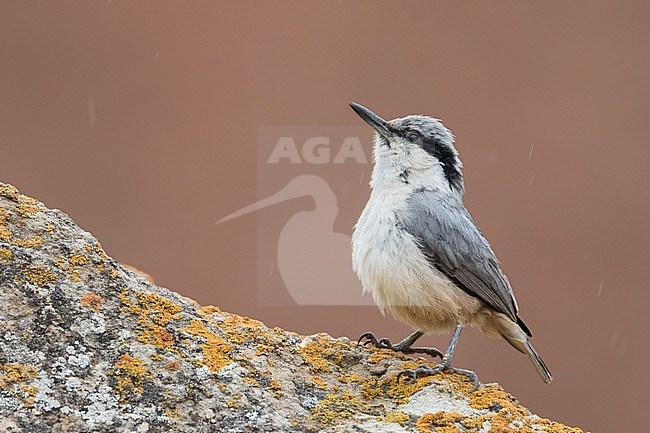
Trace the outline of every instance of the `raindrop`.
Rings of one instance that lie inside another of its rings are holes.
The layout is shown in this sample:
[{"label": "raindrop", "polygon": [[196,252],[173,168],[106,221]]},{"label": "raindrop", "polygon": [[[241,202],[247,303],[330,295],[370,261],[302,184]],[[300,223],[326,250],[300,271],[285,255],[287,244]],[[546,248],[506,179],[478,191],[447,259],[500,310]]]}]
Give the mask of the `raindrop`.
[{"label": "raindrop", "polygon": [[599,298],[602,294],[603,287],[604,283],[604,280],[602,280],[600,284],[600,286],[598,292],[598,293]]},{"label": "raindrop", "polygon": [[531,177],[530,177],[528,182],[528,186],[532,186],[535,180],[535,175],[531,175]]}]

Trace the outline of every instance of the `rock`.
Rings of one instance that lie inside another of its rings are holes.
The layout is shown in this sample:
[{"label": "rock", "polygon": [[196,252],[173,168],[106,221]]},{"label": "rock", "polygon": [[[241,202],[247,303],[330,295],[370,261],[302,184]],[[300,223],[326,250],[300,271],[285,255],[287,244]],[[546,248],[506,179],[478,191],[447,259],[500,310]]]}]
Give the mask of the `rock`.
[{"label": "rock", "polygon": [[156,285],[107,256],[95,238],[75,225],[68,216],[20,193],[10,185],[0,184],[0,301],[4,307],[0,312],[0,432],[296,432],[315,431],[340,432],[508,432],[581,432],[532,414],[496,384],[482,385],[475,393],[468,393],[472,385],[463,376],[444,374],[412,381],[396,380],[399,371],[428,361],[411,359],[387,351],[358,346],[347,339],[335,339],[325,334],[303,336],[277,328],[269,328],[258,321],[197,303]]}]

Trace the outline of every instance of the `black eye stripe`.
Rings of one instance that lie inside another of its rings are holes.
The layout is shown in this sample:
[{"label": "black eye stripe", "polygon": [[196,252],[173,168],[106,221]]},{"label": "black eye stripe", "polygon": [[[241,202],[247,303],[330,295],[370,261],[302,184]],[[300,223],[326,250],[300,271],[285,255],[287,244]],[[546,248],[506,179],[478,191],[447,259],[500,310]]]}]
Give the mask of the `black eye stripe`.
[{"label": "black eye stripe", "polygon": [[439,160],[442,166],[444,174],[450,184],[454,186],[460,186],[462,181],[462,176],[457,166],[457,157],[452,149],[451,149],[446,145],[435,140],[425,139],[419,145],[429,154]]}]

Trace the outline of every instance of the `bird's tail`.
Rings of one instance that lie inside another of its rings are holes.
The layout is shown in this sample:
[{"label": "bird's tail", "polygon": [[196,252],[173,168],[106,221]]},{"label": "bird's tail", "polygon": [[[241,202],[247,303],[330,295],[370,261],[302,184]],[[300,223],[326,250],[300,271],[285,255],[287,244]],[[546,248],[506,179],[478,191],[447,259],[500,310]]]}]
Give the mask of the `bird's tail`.
[{"label": "bird's tail", "polygon": [[535,367],[538,373],[545,383],[552,383],[553,377],[550,371],[542,359],[537,353],[534,349],[529,340],[524,343],[524,348],[527,355]]}]

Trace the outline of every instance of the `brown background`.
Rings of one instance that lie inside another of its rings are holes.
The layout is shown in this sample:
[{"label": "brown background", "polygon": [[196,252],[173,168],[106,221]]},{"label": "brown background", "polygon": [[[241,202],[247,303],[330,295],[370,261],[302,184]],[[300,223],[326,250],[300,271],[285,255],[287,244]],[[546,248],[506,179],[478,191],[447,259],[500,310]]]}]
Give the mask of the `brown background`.
[{"label": "brown background", "polygon": [[[467,205],[497,252],[517,292],[523,316],[535,332],[535,343],[557,378],[551,386],[543,385],[528,362],[503,342],[487,339],[472,329],[464,334],[456,356],[457,365],[476,369],[483,381],[499,381],[534,412],[597,432],[642,432],[650,424],[648,390],[649,230],[648,28],[649,2],[407,2],[268,2],[250,5],[240,2],[4,2],[0,3],[0,178],[53,207],[61,208],[100,239],[108,254],[153,274],[159,283],[200,301],[303,333],[322,331],[353,337],[368,329],[396,339],[410,331],[369,307],[260,307],[254,302],[256,287],[254,262],[256,246],[255,213],[226,226],[214,226],[213,221],[256,200],[256,132],[259,125],[359,125],[359,120],[346,105],[353,98],[389,118],[416,112],[440,116],[457,136],[468,185]],[[336,229],[349,234],[362,203],[349,203],[354,208],[337,221]],[[297,200],[287,204],[286,216],[310,204]],[[445,347],[449,336],[429,338],[428,343]]]}]

